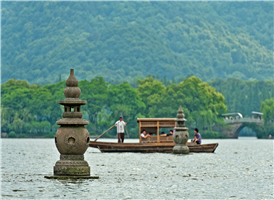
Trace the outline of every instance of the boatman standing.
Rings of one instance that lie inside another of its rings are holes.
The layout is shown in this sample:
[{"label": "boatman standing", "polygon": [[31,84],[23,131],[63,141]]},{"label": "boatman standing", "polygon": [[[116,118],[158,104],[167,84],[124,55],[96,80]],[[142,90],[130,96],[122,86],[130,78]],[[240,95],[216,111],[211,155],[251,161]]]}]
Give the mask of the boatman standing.
[{"label": "boatman standing", "polygon": [[124,127],[127,123],[123,121],[123,117],[121,115],[120,118],[115,124],[116,128],[117,127],[118,143],[123,143],[124,141]]}]

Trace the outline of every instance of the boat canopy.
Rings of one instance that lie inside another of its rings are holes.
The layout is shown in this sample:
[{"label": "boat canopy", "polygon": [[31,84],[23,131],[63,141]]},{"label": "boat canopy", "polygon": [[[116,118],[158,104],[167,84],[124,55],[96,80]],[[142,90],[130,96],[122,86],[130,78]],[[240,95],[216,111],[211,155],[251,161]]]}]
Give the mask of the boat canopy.
[{"label": "boat canopy", "polygon": [[252,111],[252,114],[257,115],[263,115],[263,113],[254,111]]},{"label": "boat canopy", "polygon": [[242,114],[240,113],[224,113],[226,114],[222,114],[222,116],[238,116],[242,118],[243,118]]},{"label": "boat canopy", "polygon": [[157,135],[157,142],[160,142],[159,128],[172,128],[172,129],[177,126],[177,123],[176,118],[137,118],[137,123],[139,123],[139,137],[140,143],[142,140],[141,133],[143,129],[150,133],[156,133]]}]

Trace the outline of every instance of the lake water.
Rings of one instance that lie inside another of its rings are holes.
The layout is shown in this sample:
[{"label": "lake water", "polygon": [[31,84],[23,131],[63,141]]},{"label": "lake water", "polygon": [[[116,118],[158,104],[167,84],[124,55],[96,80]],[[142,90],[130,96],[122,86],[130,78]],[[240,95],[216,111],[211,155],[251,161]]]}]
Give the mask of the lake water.
[{"label": "lake water", "polygon": [[[90,180],[53,180],[45,179],[44,175],[53,175],[53,167],[59,158],[59,154],[54,143],[54,139],[1,139],[1,199],[12,199],[21,198],[30,199],[34,198],[41,199],[100,199],[104,198],[117,199],[173,199],[177,198],[198,199],[264,199],[273,199],[273,140],[261,140],[246,138],[242,138],[238,140],[203,140],[203,143],[220,143],[215,153],[203,154],[178,155],[155,153],[150,154],[132,153],[100,153],[98,149],[89,148],[85,154],[85,159],[91,167],[91,175],[98,175],[100,179]],[[103,139],[100,141],[118,141],[113,139]],[[126,139],[127,142],[137,142],[139,141]]]}]

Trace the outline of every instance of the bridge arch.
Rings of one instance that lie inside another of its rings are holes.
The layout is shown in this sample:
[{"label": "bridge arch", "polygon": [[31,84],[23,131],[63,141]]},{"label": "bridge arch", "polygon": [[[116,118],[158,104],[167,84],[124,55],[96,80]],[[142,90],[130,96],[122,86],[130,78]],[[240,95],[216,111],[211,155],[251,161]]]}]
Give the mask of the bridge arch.
[{"label": "bridge arch", "polygon": [[224,120],[224,122],[228,125],[230,125],[230,128],[228,129],[221,130],[222,134],[226,136],[228,138],[238,138],[240,132],[244,127],[248,127],[247,123],[248,124],[255,124],[259,126],[263,126],[263,121],[258,119],[248,118],[242,118],[238,119],[232,119]]},{"label": "bridge arch", "polygon": [[235,138],[238,138],[239,136],[239,134],[244,127],[246,127],[246,125],[241,124],[237,129],[236,127],[235,134]]}]

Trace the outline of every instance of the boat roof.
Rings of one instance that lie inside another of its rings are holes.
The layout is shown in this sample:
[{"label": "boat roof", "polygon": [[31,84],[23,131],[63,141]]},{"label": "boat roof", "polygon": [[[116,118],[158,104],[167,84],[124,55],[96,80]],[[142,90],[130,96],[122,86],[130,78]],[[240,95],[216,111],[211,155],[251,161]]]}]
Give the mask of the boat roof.
[{"label": "boat roof", "polygon": [[253,114],[263,115],[263,113],[254,111],[252,111],[252,115]]},{"label": "boat roof", "polygon": [[177,119],[175,118],[137,118],[137,120],[138,124],[141,120],[142,123],[142,121],[151,122],[161,121],[162,122],[173,122]]},{"label": "boat roof", "polygon": [[222,116],[228,116],[237,115],[242,116],[242,114],[240,113],[224,113],[226,114],[222,114]]}]

